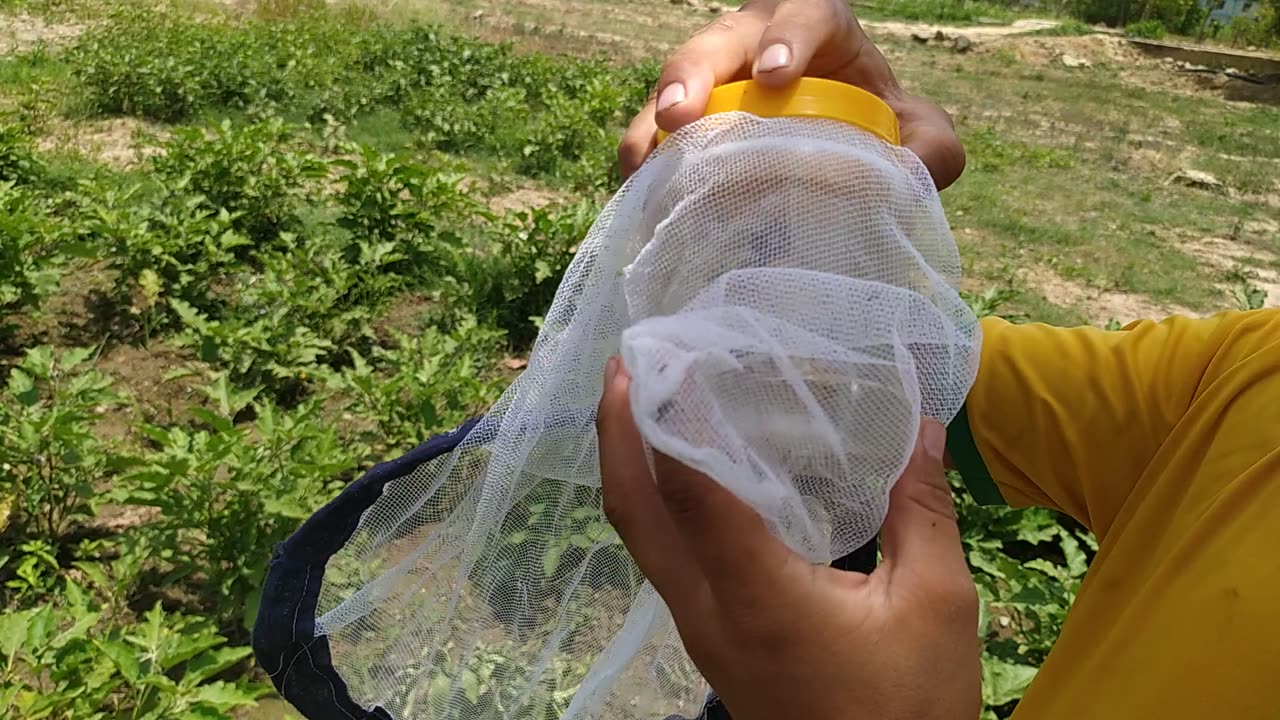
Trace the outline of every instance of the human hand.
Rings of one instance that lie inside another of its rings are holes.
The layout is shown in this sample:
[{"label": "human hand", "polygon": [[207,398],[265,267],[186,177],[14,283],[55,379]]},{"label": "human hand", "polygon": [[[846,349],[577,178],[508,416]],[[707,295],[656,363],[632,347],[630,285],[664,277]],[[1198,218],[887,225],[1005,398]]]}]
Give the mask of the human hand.
[{"label": "human hand", "polygon": [[619,160],[624,177],[633,173],[656,147],[656,129],[672,132],[701,117],[713,87],[750,77],[767,86],[782,87],[802,76],[825,78],[858,86],[881,97],[898,115],[902,144],[920,157],[940,190],[950,185],[962,174],[966,158],[949,115],[939,105],[904,92],[882,54],[870,41],[845,0],[748,0],[737,11],[720,17],[689,40],[666,61],[652,99],[634,119],[618,147]]},{"label": "human hand", "polygon": [[925,421],[909,465],[891,492],[889,510],[881,531],[883,563],[869,575],[812,565],[771,534],[759,515],[712,479],[655,452],[655,477],[650,474],[643,442],[630,410],[629,376],[616,357],[609,362],[597,420],[605,512],[638,565],[667,604],[689,655],[736,720],[774,720],[793,716],[821,720],[850,717],[973,720],[982,705],[977,594],[965,562],[942,459],[946,429],[932,420]]}]

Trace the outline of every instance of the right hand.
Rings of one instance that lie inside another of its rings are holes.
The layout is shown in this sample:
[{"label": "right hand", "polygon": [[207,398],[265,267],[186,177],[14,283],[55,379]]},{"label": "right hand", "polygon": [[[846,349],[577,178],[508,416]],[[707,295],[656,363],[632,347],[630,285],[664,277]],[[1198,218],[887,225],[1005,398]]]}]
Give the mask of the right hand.
[{"label": "right hand", "polygon": [[844,0],[748,0],[736,11],[719,18],[690,39],[666,61],[652,98],[631,124],[619,147],[619,158],[624,176],[632,174],[656,147],[656,129],[673,132],[701,117],[712,89],[722,84],[749,78],[770,86],[783,86],[802,76],[826,78],[860,87],[884,99],[899,116],[902,144],[921,158],[939,190],[951,185],[962,173],[966,158],[948,112],[925,99],[904,92],[882,54],[874,46]]},{"label": "right hand", "polygon": [[811,564],[776,537],[755,511],[713,479],[654,450],[652,470],[630,407],[630,377],[618,358],[609,361],[597,419],[604,511],[635,561],[667,604],[686,651],[736,720],[774,720],[778,718],[898,718],[916,720],[974,720],[982,704],[977,592],[967,566],[943,464],[946,429],[935,421],[925,420],[908,465],[892,489],[880,536],[884,561],[870,575]]}]

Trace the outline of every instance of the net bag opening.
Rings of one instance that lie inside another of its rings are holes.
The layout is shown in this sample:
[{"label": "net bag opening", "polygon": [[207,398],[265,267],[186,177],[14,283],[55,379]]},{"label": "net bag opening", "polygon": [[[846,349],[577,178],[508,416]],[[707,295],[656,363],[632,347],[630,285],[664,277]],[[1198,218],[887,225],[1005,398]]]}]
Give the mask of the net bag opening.
[{"label": "net bag opening", "polygon": [[959,256],[931,178],[915,154],[854,123],[822,116],[770,117],[733,109],[709,115],[668,138],[604,208],[565,274],[525,370],[484,417],[362,478],[283,545],[272,567],[254,642],[260,660],[284,695],[310,717],[478,720],[503,718],[645,720],[698,712],[709,690],[684,651],[664,604],[640,573],[602,514],[594,416],[607,357],[620,353],[633,378],[631,404],[648,444],[708,474],[757,510],[781,539],[813,562],[829,563],[873,539],[885,515],[890,488],[907,463],[922,415],[949,422],[959,411],[976,373],[980,338],[978,321],[958,294]]}]

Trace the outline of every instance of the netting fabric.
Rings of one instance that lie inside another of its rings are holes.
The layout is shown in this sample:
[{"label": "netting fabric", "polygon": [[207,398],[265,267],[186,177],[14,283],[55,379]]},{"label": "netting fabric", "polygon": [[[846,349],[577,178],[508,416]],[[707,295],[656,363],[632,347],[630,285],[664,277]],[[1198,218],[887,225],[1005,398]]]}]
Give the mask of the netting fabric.
[{"label": "netting fabric", "polygon": [[317,614],[317,634],[327,636],[335,666],[357,704],[382,707],[395,720],[449,719],[661,718],[672,713],[696,714],[708,689],[683,650],[667,610],[603,517],[594,417],[606,358],[619,352],[633,377],[631,402],[639,428],[649,445],[709,474],[756,509],[785,543],[815,562],[829,562],[873,538],[886,512],[889,489],[906,465],[922,414],[948,423],[960,408],[977,370],[979,323],[958,294],[959,258],[933,183],[917,156],[849,125],[827,120],[759,117],[735,112],[709,116],[671,136],[604,209],[567,270],[524,372],[454,451],[389,484],[342,550],[327,563]]}]

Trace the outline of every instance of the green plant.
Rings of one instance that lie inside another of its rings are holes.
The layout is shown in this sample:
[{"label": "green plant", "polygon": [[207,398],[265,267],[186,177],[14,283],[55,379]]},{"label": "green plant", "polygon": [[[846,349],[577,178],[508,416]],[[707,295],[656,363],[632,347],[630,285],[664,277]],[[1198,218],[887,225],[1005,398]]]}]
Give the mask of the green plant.
[{"label": "green plant", "polygon": [[333,343],[300,320],[287,305],[263,308],[263,313],[257,316],[232,315],[223,319],[214,319],[180,300],[172,299],[169,304],[180,320],[183,329],[172,339],[175,344],[193,349],[199,360],[213,367],[227,370],[237,383],[269,386],[274,396],[284,399],[295,398],[309,374],[314,375],[335,348]]},{"label": "green plant", "polygon": [[[540,548],[542,557],[542,571],[547,578],[555,577],[569,555],[596,547],[614,547],[621,550],[621,540],[605,518],[599,505],[588,500],[571,508],[567,512],[544,501],[533,503],[528,506],[525,526],[506,535],[504,541],[507,545],[516,546],[524,545],[540,534],[545,545]],[[555,534],[546,531],[552,522],[562,522],[565,526],[562,532]]]},{"label": "green plant", "polygon": [[305,40],[272,23],[238,23],[225,19],[193,17],[175,10],[127,4],[117,8],[106,21],[92,27],[80,37],[69,58],[86,108],[94,113],[136,115],[162,121],[180,121],[215,106],[245,109],[270,107],[297,97],[307,84],[304,76],[331,62],[342,62],[331,51],[340,45],[309,33]]},{"label": "green plant", "polygon": [[1280,3],[1272,2],[1260,6],[1254,16],[1239,15],[1233,18],[1225,31],[1232,45],[1249,45],[1265,47],[1273,47],[1280,46]]},{"label": "green plant", "polygon": [[39,310],[44,300],[56,291],[59,285],[59,278],[68,258],[61,252],[65,243],[65,233],[51,213],[47,202],[39,192],[19,187],[12,181],[0,180],[0,335],[9,334],[11,316],[21,312],[31,313]]},{"label": "green plant", "polygon": [[11,183],[15,185],[27,185],[39,182],[46,175],[46,166],[36,153],[29,128],[23,124],[7,121],[0,118],[0,183]]},{"label": "green plant", "polygon": [[329,374],[328,387],[350,399],[346,411],[372,424],[369,441],[377,448],[389,451],[409,447],[439,432],[455,427],[468,418],[482,413],[496,398],[502,386],[495,381],[492,360],[501,345],[502,333],[479,325],[472,319],[465,319],[449,334],[428,327],[415,336],[395,332],[391,348],[375,347],[368,359],[351,349],[352,366]]},{"label": "green plant", "polygon": [[1238,307],[1242,310],[1254,310],[1264,307],[1268,295],[1267,291],[1248,280],[1237,283],[1233,288],[1232,293]]},{"label": "green plant", "polygon": [[192,128],[176,129],[173,138],[163,143],[152,163],[157,180],[172,195],[194,195],[202,198],[212,213],[229,212],[233,228],[245,235],[259,247],[277,242],[282,233],[297,230],[301,222],[298,217],[301,201],[309,193],[308,182],[322,180],[328,173],[328,167],[315,155],[296,146],[295,132],[277,117],[263,122],[237,127],[226,120],[205,130]]},{"label": "green plant", "polygon": [[136,626],[103,629],[104,613],[85,590],[69,580],[63,588],[60,602],[25,611],[5,611],[0,620],[0,715],[35,720],[104,720],[127,717],[136,720],[164,720],[181,717],[231,720],[233,710],[253,705],[264,692],[263,686],[243,679],[231,681],[213,679],[251,654],[248,647],[230,647],[206,620],[164,612],[157,603]]},{"label": "green plant", "polygon": [[[162,517],[148,528],[157,544],[172,550],[170,578],[201,576],[204,594],[215,602],[210,614],[226,622],[239,621],[249,628],[256,612],[263,574],[273,548],[312,512],[316,499],[331,496],[364,453],[357,447],[341,441],[334,426],[320,415],[320,402],[310,401],[287,413],[268,401],[254,402],[257,389],[239,389],[230,384],[225,374],[219,376],[205,389],[216,408],[192,410],[202,428],[143,426],[142,432],[156,449],[124,478],[129,502],[159,508]],[[257,417],[249,427],[234,424],[241,412],[251,412]]]},{"label": "green plant", "polygon": [[397,275],[414,279],[415,286],[427,283],[452,269],[454,252],[461,246],[464,231],[481,216],[482,207],[460,187],[465,175],[455,169],[432,167],[376,151],[366,146],[351,147],[356,159],[334,161],[334,166],[345,171],[336,200],[339,211],[337,225],[350,233],[350,239],[343,251],[345,262],[365,268],[370,274]]},{"label": "green plant", "polygon": [[144,197],[140,188],[135,186],[122,190],[110,190],[87,208],[86,228],[105,249],[109,267],[122,280],[113,291],[115,304],[140,322],[145,340],[158,330],[168,327],[176,318],[170,303],[179,302],[206,312],[219,312],[223,301],[218,292],[234,269],[240,266],[240,256],[251,243],[250,239],[236,230],[230,212],[212,210],[202,196],[172,196],[160,199]]},{"label": "green plant", "polygon": [[57,548],[47,540],[29,540],[19,545],[16,554],[6,550],[0,550],[0,569],[12,565],[13,577],[4,583],[5,587],[13,592],[12,599],[20,603],[25,597],[33,595],[39,597],[53,591],[61,568],[57,556]]},{"label": "green plant", "polygon": [[979,318],[999,315],[1000,308],[1018,297],[1018,291],[1011,287],[992,287],[980,294],[976,294],[962,291],[961,295],[975,315]]},{"label": "green plant", "polygon": [[1035,508],[1023,510],[978,506],[964,491],[958,475],[952,474],[950,480],[955,491],[957,515],[963,542],[980,598],[979,631],[984,641],[984,718],[1004,717],[1024,691],[1053,646],[1097,546],[1096,541],[1073,522],[1047,509]]},{"label": "green plant", "polygon": [[123,460],[93,431],[100,414],[119,406],[123,399],[112,389],[110,380],[89,366],[93,349],[77,349],[58,352],[46,345],[28,350],[20,363],[9,371],[4,394],[0,398],[0,479],[3,487],[14,499],[15,516],[12,521],[20,533],[55,541],[76,520],[92,515],[96,492]]},{"label": "green plant", "polygon": [[875,8],[877,13],[896,18],[934,22],[975,23],[983,19],[1009,21],[1013,19],[1014,14],[1007,5],[980,0],[888,0],[884,2],[878,2]]},{"label": "green plant", "polygon": [[481,318],[504,330],[515,347],[524,347],[532,342],[542,321],[542,315],[549,310],[561,277],[575,256],[579,244],[586,235],[597,213],[594,203],[584,202],[572,206],[537,208],[505,215],[492,225],[484,241],[472,255],[462,257],[457,274],[462,286],[453,292],[464,293],[461,297],[450,297],[446,304],[451,307],[460,304],[480,314]]},{"label": "green plant", "polygon": [[1158,20],[1143,20],[1143,21],[1131,23],[1125,27],[1125,35],[1128,37],[1144,39],[1158,40],[1163,39],[1166,33],[1166,29],[1164,23]]}]

